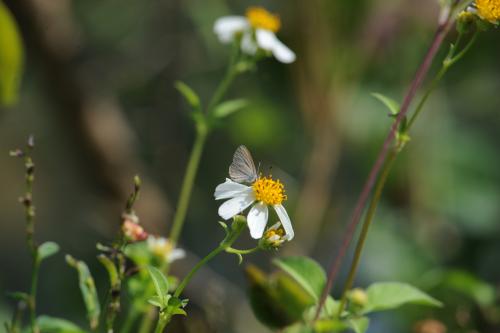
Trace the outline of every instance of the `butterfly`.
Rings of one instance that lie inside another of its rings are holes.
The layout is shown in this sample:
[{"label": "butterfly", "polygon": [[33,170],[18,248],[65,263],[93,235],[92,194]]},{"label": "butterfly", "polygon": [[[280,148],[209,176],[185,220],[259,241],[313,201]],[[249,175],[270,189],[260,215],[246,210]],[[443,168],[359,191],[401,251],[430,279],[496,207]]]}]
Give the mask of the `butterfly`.
[{"label": "butterfly", "polygon": [[258,177],[256,168],[252,157],[250,152],[244,145],[240,145],[236,150],[233,156],[233,160],[229,168],[229,174],[231,179],[236,182],[241,183],[253,183]]}]

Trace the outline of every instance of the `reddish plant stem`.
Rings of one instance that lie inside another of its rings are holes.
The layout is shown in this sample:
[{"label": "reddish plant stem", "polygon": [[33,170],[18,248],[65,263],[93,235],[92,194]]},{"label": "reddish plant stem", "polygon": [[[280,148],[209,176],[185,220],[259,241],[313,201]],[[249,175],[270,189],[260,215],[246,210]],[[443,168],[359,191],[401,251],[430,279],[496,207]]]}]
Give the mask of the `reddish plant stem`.
[{"label": "reddish plant stem", "polygon": [[409,89],[404,99],[397,117],[392,126],[388,135],[385,140],[377,158],[362,189],[346,231],[344,238],[338,253],[329,269],[327,284],[322,294],[315,318],[318,318],[328,295],[333,287],[333,283],[336,278],[341,265],[342,261],[346,254],[347,250],[356,230],[370,194],[372,190],[393,142],[400,124],[408,113],[410,105],[414,98],[423,81],[427,75],[435,57],[441,46],[451,26],[452,20],[451,14],[452,10],[446,20],[439,25],[436,32],[432,43],[422,63],[416,73]]}]

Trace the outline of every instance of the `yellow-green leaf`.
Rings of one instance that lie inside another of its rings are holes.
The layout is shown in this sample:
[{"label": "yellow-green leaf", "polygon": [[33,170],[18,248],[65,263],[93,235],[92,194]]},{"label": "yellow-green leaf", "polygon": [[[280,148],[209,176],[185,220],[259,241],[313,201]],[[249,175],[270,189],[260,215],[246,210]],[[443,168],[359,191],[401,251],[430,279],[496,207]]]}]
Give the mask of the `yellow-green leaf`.
[{"label": "yellow-green leaf", "polygon": [[12,15],[6,6],[0,0],[0,105],[11,105],[16,103],[18,98],[18,93],[23,66],[24,51],[20,33],[19,32],[17,25]]}]

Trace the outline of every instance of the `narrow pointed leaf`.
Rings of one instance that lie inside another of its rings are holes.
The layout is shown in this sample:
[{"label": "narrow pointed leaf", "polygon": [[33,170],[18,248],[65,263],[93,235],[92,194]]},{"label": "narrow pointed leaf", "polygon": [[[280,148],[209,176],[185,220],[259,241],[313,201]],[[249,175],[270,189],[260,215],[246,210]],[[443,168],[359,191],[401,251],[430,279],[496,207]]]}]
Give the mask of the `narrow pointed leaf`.
[{"label": "narrow pointed leaf", "polygon": [[399,113],[400,107],[399,103],[396,101],[386,96],[379,93],[372,93],[371,95],[378,100],[384,104],[389,110],[391,115],[396,115]]},{"label": "narrow pointed leaf", "polygon": [[234,99],[236,100],[231,100],[223,102],[216,107],[213,112],[214,116],[217,118],[223,118],[228,116],[238,111],[239,111],[248,105],[248,102],[244,99]]},{"label": "narrow pointed leaf", "polygon": [[175,88],[181,93],[187,102],[192,108],[194,110],[200,110],[201,108],[201,104],[200,100],[198,96],[194,91],[193,89],[183,82],[179,81],[178,80],[175,84]]},{"label": "narrow pointed leaf", "polygon": [[148,271],[153,281],[156,291],[158,297],[159,297],[162,304],[165,308],[167,305],[168,299],[167,297],[169,289],[168,281],[164,274],[158,269],[152,266],[148,266]]},{"label": "narrow pointed leaf", "polygon": [[88,320],[91,328],[94,329],[98,326],[100,313],[100,305],[96,289],[94,280],[89,270],[87,265],[82,261],[77,260],[71,256],[67,254],[66,260],[69,265],[77,270],[79,278],[79,285],[86,308]]}]

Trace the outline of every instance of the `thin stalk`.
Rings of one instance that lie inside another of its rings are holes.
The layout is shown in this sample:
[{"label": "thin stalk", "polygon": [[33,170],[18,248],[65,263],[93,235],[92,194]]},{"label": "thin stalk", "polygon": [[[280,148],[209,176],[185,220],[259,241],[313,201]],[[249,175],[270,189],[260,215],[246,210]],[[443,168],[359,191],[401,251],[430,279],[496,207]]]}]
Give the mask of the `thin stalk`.
[{"label": "thin stalk", "polygon": [[[173,295],[173,298],[178,298],[196,274],[198,270],[220,253],[229,249],[231,249],[231,245],[236,241],[247,224],[246,219],[241,216],[236,216],[230,229],[226,229],[227,234],[223,241],[219,245],[218,247],[213,250],[206,256],[198,262],[184,278],[176,289]],[[169,322],[173,315],[173,308],[168,307],[168,308],[160,313],[155,332],[158,333],[163,332],[164,329]]]},{"label": "thin stalk", "polygon": [[169,239],[174,245],[178,242],[185,220],[194,183],[206,140],[210,130],[210,117],[213,110],[218,104],[226,93],[231,84],[240,72],[236,68],[237,61],[239,56],[239,48],[234,47],[232,56],[225,75],[223,79],[216,89],[206,109],[206,114],[196,123],[196,138],[190,156],[188,164],[182,185],[179,200],[173,221],[172,228],[170,232]]},{"label": "thin stalk", "polygon": [[411,85],[404,99],[399,113],[391,128],[390,132],[386,138],[375,162],[364,185],[354,210],[338,254],[330,267],[326,286],[323,291],[316,313],[315,320],[319,317],[322,308],[337,276],[341,264],[358,225],[365,206],[371,192],[375,184],[380,171],[383,166],[401,123],[408,114],[410,106],[429,71],[430,67],[450,28],[452,21],[451,15],[454,11],[457,1],[447,17],[438,27],[430,47],[414,77]]},{"label": "thin stalk", "polygon": [[407,125],[407,130],[409,130],[412,126],[420,114],[427,100],[438,85],[444,76],[452,66],[464,56],[472,46],[477,39],[479,31],[476,30],[474,34],[465,47],[456,55],[458,45],[462,38],[463,34],[459,34],[455,43],[446,58],[443,62],[442,66],[432,81],[430,85],[426,91],[421,99]]},{"label": "thin stalk", "polygon": [[198,130],[196,136],[195,142],[191,152],[185,175],[183,181],[179,200],[173,222],[172,228],[170,234],[169,239],[174,245],[177,244],[185,219],[194,183],[206,140],[208,133],[208,128],[205,127]]},{"label": "thin stalk", "polygon": [[131,308],[125,319],[125,320],[120,330],[120,333],[129,333],[132,328],[135,322],[141,313],[142,312],[138,311],[137,307],[131,304]]},{"label": "thin stalk", "polygon": [[38,333],[39,331],[36,322],[36,298],[39,272],[40,262],[37,254],[33,259],[33,264],[31,282],[31,287],[28,304],[30,311],[30,316],[31,328],[33,333]]},{"label": "thin stalk", "polygon": [[220,244],[217,248],[212,251],[206,256],[198,262],[186,276],[179,285],[175,291],[173,297],[179,297],[185,288],[200,268],[202,267],[217,255],[225,250],[224,244]]},{"label": "thin stalk", "polygon": [[356,247],[353,260],[351,266],[348,277],[343,289],[341,300],[338,312],[338,317],[340,317],[347,301],[347,292],[352,287],[366,239],[367,239],[368,232],[373,220],[382,192],[391,169],[398,153],[399,150],[393,149],[389,155],[388,155],[376,184],[373,197],[372,198],[366,215],[364,220],[363,225]]}]

